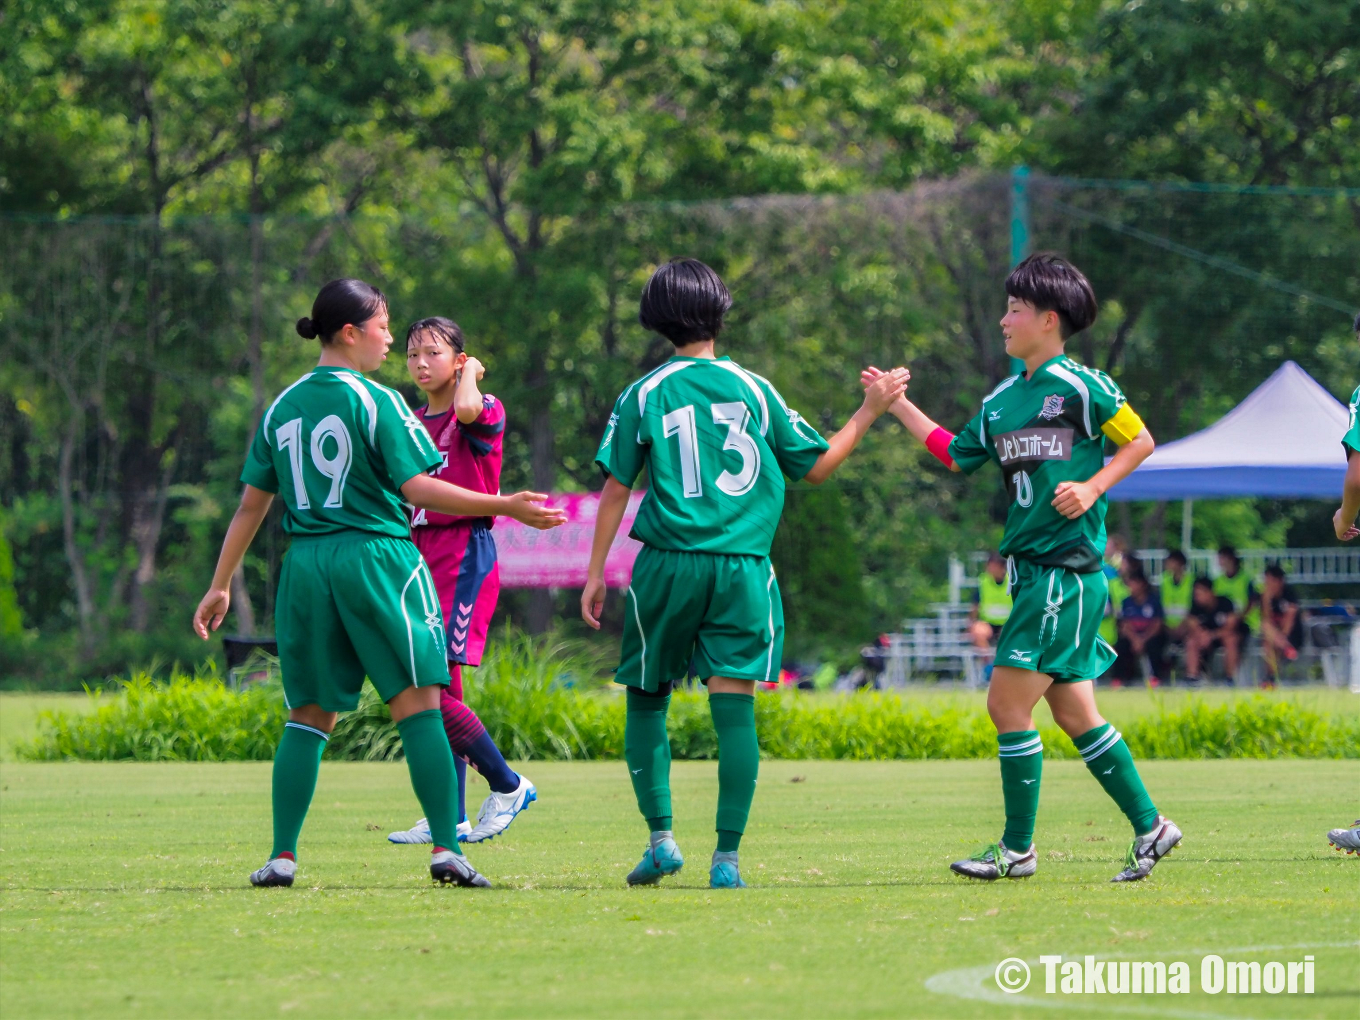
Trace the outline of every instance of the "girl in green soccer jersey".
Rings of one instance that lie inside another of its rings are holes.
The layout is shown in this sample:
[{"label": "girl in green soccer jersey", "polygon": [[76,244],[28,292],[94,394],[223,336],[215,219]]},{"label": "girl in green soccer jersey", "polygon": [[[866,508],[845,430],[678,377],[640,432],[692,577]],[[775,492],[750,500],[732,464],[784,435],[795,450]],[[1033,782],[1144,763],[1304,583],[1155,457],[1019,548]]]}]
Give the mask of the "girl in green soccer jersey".
[{"label": "girl in green soccer jersey", "polygon": [[738,849],[754,793],[759,757],[754,715],[754,684],[777,674],[782,654],[783,614],[769,551],[784,501],[784,475],[820,484],[848,456],[870,425],[904,389],[906,372],[900,369],[871,384],[862,407],[828,443],[788,406],[768,382],[713,351],[732,298],[715,272],[696,259],[677,259],[657,269],[644,289],[639,320],[674,343],[676,356],[626,389],[617,401],[595,459],[607,476],[598,511],[587,584],[581,598],[582,616],[598,630],[605,591],[603,568],[634,483],[645,466],[650,484],[631,533],[643,543],[625,598],[625,626],[617,682],[628,686],[624,751],[639,807],[650,828],[650,843],[628,884],[654,884],[684,865],[672,831],[666,715],[671,687],[693,668],[705,681],[718,742],[717,846],[709,873],[712,888],[740,888]]},{"label": "girl in green soccer jersey", "polygon": [[[1335,513],[1333,520],[1336,537],[1341,541],[1351,541],[1360,536],[1360,528],[1356,527],[1357,517],[1360,513],[1360,386],[1352,394],[1349,406],[1348,428],[1342,440],[1343,450],[1347,459],[1347,470],[1343,481],[1342,504]],[[1360,853],[1360,818],[1349,827],[1330,830],[1328,836],[1330,845],[1349,854]],[[1357,341],[1360,341],[1360,312],[1354,317],[1353,328]]]},{"label": "girl in green soccer jersey", "polygon": [[364,377],[381,365],[392,342],[385,296],[366,282],[345,279],[328,282],[296,329],[305,338],[321,338],[322,350],[317,367],[285,389],[268,410],[253,439],[242,476],[245,492],[225,537],[213,582],[194,614],[193,627],[203,640],[219,627],[230,606],[229,582],[277,493],[285,500],[283,526],[293,539],[280,577],[276,626],[288,719],[276,753],[273,774],[274,847],[268,862],[250,876],[256,886],[290,886],[295,878],[297,842],[315,787],[321,755],[339,712],[355,709],[366,675],[386,702],[400,733],[413,785],[428,818],[434,845],[430,871],[435,880],[467,886],[489,886],[457,849],[454,763],[439,711],[440,689],[449,683],[443,621],[433,580],[411,539],[403,502],[441,513],[512,517],[541,530],[564,523],[564,513],[541,506],[546,496],[525,491],[509,497],[470,492],[429,476],[443,458],[399,394]]},{"label": "girl in green soccer jersey", "polygon": [[[1025,362],[1025,372],[1002,381],[985,399],[979,415],[954,437],[903,397],[891,410],[950,470],[972,473],[990,460],[1001,468],[1011,500],[1001,552],[1009,557],[1014,608],[999,636],[988,700],[988,711],[997,728],[1006,820],[1004,836],[975,857],[952,864],[954,872],[977,879],[1016,878],[1034,874],[1038,859],[1032,840],[1040,788],[1043,747],[1031,716],[1034,705],[1043,696],[1059,726],[1072,738],[1089,769],[1128,817],[1136,834],[1118,881],[1141,880],[1181,838],[1180,829],[1157,812],[1143,785],[1122,736],[1097,712],[1093,681],[1113,664],[1115,652],[1098,634],[1108,595],[1100,557],[1105,546],[1105,492],[1131,473],[1154,450],[1154,441],[1110,377],[1064,357],[1065,340],[1095,321],[1097,306],[1091,286],[1077,269],[1057,256],[1040,254],[1024,260],[1005,282],[1009,305],[1001,324],[1008,354]],[[1108,436],[1119,448],[1108,465],[1104,464],[1104,441]],[[871,368],[863,378],[870,385],[879,374]]]}]

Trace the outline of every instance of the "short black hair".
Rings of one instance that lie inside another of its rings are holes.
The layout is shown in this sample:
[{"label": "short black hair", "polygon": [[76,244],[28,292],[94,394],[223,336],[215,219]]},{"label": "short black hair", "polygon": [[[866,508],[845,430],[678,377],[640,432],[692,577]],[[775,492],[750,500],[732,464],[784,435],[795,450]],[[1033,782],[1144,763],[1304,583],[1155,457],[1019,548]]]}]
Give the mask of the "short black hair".
[{"label": "short black hair", "polygon": [[1277,563],[1271,563],[1264,568],[1264,575],[1270,577],[1283,581],[1286,577],[1284,569]]},{"label": "short black hair", "polygon": [[299,319],[296,325],[297,333],[305,339],[320,338],[323,344],[329,343],[332,336],[346,325],[360,325],[372,318],[387,305],[385,295],[375,287],[361,280],[350,278],[330,280],[321,288],[313,304],[311,316]]},{"label": "short black hair", "polygon": [[1139,565],[1129,570],[1125,579],[1126,584],[1131,584],[1135,582],[1140,582],[1146,584],[1150,583],[1148,578],[1140,563]]},{"label": "short black hair", "polygon": [[1193,586],[1197,588],[1202,587],[1213,593],[1213,582],[1206,575],[1199,575],[1194,579]]},{"label": "short black hair", "polygon": [[1072,335],[1090,326],[1097,319],[1098,305],[1094,291],[1084,274],[1068,261],[1053,253],[1034,253],[1018,264],[1007,278],[1005,288],[1007,296],[1025,301],[1039,311],[1055,311],[1059,317],[1062,340],[1066,340]]},{"label": "short black hair", "polygon": [[1007,559],[998,552],[994,550],[989,552],[987,560],[987,564],[996,563],[1007,564]]},{"label": "short black hair", "polygon": [[406,333],[406,344],[408,349],[413,339],[426,332],[450,346],[455,353],[463,353],[465,346],[464,336],[458,324],[452,320],[441,316],[434,316],[419,320],[411,324]]},{"label": "short black hair", "polygon": [[1235,564],[1240,564],[1241,560],[1234,546],[1228,544],[1224,544],[1218,548],[1217,555],[1221,557],[1225,556],[1231,559]]},{"label": "short black hair", "polygon": [[643,327],[663,335],[677,346],[717,338],[723,326],[723,318],[733,305],[730,293],[717,273],[703,262],[690,258],[675,258],[656,268],[644,288],[640,304],[639,321]]},{"label": "short black hair", "polygon": [[1166,555],[1165,559],[1169,561],[1175,561],[1184,565],[1188,562],[1185,554],[1179,549],[1172,548]]}]

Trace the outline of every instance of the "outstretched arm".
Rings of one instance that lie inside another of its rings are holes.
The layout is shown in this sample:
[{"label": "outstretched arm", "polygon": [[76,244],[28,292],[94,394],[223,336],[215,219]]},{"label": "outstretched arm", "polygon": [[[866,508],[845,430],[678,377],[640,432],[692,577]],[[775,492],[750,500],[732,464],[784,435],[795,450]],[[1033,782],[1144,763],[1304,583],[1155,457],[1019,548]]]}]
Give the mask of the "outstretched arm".
[{"label": "outstretched arm", "polygon": [[550,529],[566,522],[565,510],[542,506],[548,495],[526,491],[509,496],[493,495],[474,492],[420,473],[404,483],[400,489],[408,502],[417,507],[451,515],[484,516],[507,516],[540,530]]},{"label": "outstretched arm", "polygon": [[242,494],[241,500],[225,535],[215,573],[209,589],[201,601],[193,617],[193,628],[200,638],[208,640],[210,630],[217,631],[230,607],[230,579],[241,563],[248,548],[270,508],[274,494],[247,484]]},{"label": "outstretched arm", "polygon": [[581,613],[586,623],[594,629],[599,630],[606,590],[606,585],[603,576],[606,560],[624,516],[631,490],[611,476],[607,479],[599,500],[586,585],[581,596]]},{"label": "outstretched arm", "polygon": [[1360,536],[1360,529],[1355,526],[1357,516],[1360,512],[1360,453],[1350,452],[1343,487],[1343,502],[1333,518],[1335,534],[1340,541],[1349,541]]},{"label": "outstretched arm", "polygon": [[843,428],[830,438],[828,450],[823,451],[803,479],[817,486],[825,481],[848,457],[876,419],[882,415],[903,393],[911,374],[904,368],[898,368],[882,374],[866,388],[864,402]]},{"label": "outstretched arm", "polygon": [[[913,436],[926,445],[927,449],[952,471],[957,472],[961,470],[948,454],[948,445],[954,436],[930,418],[903,395],[894,401],[888,410]],[[884,374],[875,367],[871,366],[861,374],[861,383],[867,387]]]}]

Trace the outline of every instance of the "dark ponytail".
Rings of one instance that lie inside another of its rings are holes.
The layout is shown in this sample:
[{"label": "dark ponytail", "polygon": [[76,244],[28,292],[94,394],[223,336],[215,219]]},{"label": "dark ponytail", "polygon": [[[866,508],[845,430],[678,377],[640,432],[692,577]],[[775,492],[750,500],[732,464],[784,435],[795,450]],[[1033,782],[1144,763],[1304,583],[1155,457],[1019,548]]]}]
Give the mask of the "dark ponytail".
[{"label": "dark ponytail", "polygon": [[346,278],[329,281],[321,288],[313,304],[311,317],[302,317],[296,324],[297,333],[305,339],[321,338],[323,344],[329,342],[331,337],[346,325],[361,325],[379,313],[387,304],[384,294],[376,288],[361,280]]},{"label": "dark ponytail", "polygon": [[411,325],[407,331],[406,340],[408,348],[413,340],[427,333],[450,347],[455,354],[463,353],[465,345],[464,336],[458,324],[452,320],[444,317],[436,316],[419,320]]}]

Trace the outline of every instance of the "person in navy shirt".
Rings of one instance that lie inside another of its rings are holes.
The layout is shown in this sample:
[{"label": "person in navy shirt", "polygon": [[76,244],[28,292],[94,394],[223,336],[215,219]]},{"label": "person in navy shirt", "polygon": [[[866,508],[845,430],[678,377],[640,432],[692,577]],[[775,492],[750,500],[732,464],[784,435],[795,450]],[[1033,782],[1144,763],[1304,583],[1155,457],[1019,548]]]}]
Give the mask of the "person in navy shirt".
[{"label": "person in navy shirt", "polygon": [[1117,659],[1112,669],[1113,677],[1122,682],[1134,680],[1141,673],[1140,660],[1143,655],[1147,656],[1151,672],[1148,684],[1155,686],[1166,679],[1167,673],[1165,659],[1166,632],[1164,612],[1159,596],[1146,577],[1141,565],[1133,564],[1127,572],[1126,581],[1130,593],[1122,602],[1118,615],[1118,636],[1115,647]]}]

